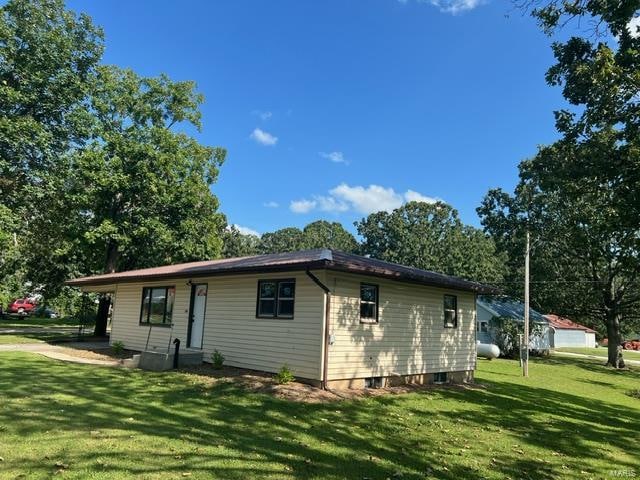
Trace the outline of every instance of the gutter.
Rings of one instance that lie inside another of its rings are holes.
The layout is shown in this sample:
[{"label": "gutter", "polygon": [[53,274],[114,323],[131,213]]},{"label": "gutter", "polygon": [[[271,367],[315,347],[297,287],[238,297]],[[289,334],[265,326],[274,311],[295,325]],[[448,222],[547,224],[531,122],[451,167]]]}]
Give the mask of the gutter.
[{"label": "gutter", "polygon": [[331,294],[330,289],[325,285],[307,268],[305,272],[309,278],[325,292],[325,311],[324,315],[325,325],[324,346],[323,353],[323,367],[321,385],[323,390],[327,390],[328,378],[328,355],[330,336],[329,330],[330,328]]}]

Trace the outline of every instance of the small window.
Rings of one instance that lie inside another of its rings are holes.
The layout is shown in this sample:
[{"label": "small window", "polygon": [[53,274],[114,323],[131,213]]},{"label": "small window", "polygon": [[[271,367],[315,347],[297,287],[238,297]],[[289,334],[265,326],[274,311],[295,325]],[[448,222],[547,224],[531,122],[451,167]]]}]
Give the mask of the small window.
[{"label": "small window", "polygon": [[365,284],[363,283],[360,287],[360,318],[362,323],[378,323],[378,285]]},{"label": "small window", "polygon": [[489,332],[488,331],[488,324],[486,321],[482,321],[481,323],[480,321],[480,332],[485,333]]},{"label": "small window", "polygon": [[140,323],[147,324],[151,324],[170,325],[172,321],[172,315],[175,296],[175,287],[145,287],[143,290]]},{"label": "small window", "polygon": [[457,297],[453,295],[444,295],[444,328],[457,328]]},{"label": "small window", "polygon": [[262,318],[293,318],[294,314],[295,292],[295,280],[289,279],[285,280],[262,280],[258,282],[258,299],[256,316]]},{"label": "small window", "polygon": [[433,380],[434,384],[442,384],[447,383],[448,379],[447,372],[439,372],[434,374]]}]

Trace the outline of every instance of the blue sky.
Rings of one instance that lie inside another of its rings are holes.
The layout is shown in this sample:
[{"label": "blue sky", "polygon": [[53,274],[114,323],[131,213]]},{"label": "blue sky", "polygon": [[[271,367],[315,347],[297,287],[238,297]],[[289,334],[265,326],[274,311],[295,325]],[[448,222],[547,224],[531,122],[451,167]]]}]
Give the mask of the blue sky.
[{"label": "blue sky", "polygon": [[540,32],[533,19],[515,10],[509,1],[453,0],[333,0],[123,1],[69,1],[70,8],[88,13],[106,32],[105,62],[132,68],[144,76],[166,73],[176,80],[194,80],[207,99],[203,107],[203,131],[197,136],[202,143],[227,147],[229,156],[213,189],[229,222],[261,233],[288,226],[302,226],[316,219],[338,220],[353,231],[353,223],[373,210],[390,209],[410,199],[441,199],[458,209],[464,222],[479,225],[475,209],[490,187],[514,188],[519,161],[535,153],[537,145],[555,140],[552,111],[564,105],[559,89],[546,86],[543,75],[553,61],[549,39]]}]

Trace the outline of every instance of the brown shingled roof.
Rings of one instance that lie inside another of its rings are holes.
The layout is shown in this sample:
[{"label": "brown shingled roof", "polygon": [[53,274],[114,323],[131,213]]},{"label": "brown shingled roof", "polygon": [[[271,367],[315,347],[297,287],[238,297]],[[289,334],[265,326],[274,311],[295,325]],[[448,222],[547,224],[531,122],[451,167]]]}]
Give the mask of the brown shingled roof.
[{"label": "brown shingled roof", "polygon": [[301,270],[312,269],[324,269],[349,272],[429,285],[482,293],[496,293],[494,288],[480,283],[468,281],[460,278],[437,273],[329,249],[318,249],[303,251],[186,263],[72,279],[66,282],[69,286],[94,286],[137,281],[145,281],[168,278],[186,278],[230,274]]}]

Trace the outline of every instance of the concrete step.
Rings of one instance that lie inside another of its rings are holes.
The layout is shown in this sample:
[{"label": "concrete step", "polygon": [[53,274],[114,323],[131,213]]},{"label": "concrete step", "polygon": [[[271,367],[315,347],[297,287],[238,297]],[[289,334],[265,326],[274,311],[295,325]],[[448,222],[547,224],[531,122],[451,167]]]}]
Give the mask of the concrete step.
[{"label": "concrete step", "polygon": [[[152,351],[144,351],[139,354],[140,358],[139,357],[138,367],[145,370],[154,371],[165,371],[173,368],[174,353],[167,353]],[[203,355],[202,351],[196,350],[186,350],[179,353],[178,363],[178,367],[194,365],[199,365],[203,363]]]},{"label": "concrete step", "polygon": [[141,356],[141,354],[135,354],[129,359],[125,359],[122,361],[122,365],[127,368],[138,368]]}]

